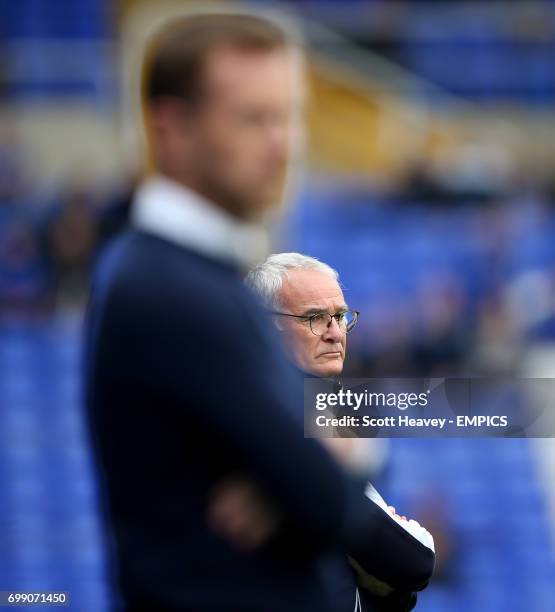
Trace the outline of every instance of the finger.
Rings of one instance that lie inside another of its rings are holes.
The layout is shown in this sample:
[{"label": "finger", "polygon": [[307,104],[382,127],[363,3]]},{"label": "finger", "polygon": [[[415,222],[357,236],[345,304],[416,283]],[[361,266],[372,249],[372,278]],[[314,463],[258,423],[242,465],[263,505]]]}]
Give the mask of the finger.
[{"label": "finger", "polygon": [[279,523],[279,519],[277,513],[268,511],[264,511],[257,515],[255,521],[248,526],[238,534],[237,545],[244,550],[252,550],[257,548],[264,544],[275,532]]},{"label": "finger", "polygon": [[212,499],[208,506],[207,517],[210,524],[217,529],[234,529],[236,524],[242,521],[248,521],[249,517],[250,507],[248,497],[245,492],[235,488],[220,490]]},{"label": "finger", "polygon": [[219,487],[218,493],[214,498],[208,510],[208,521],[213,530],[233,545],[242,549],[251,549],[260,545],[271,536],[275,530],[278,519],[273,507],[264,500],[256,491],[255,487],[245,486],[238,486],[236,482],[232,487]]},{"label": "finger", "polygon": [[256,513],[251,511],[248,520],[237,519],[237,517],[218,526],[218,530],[221,536],[228,541],[234,546],[242,550],[251,550],[256,548],[263,544],[274,533],[277,523],[276,517],[266,512]]}]

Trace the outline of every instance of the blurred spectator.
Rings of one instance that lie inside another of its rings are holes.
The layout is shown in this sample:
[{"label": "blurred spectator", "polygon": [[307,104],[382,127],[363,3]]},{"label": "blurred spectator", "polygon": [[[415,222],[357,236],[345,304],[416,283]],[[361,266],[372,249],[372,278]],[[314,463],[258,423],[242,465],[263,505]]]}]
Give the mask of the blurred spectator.
[{"label": "blurred spectator", "polygon": [[0,245],[0,318],[19,319],[27,319],[45,315],[50,311],[51,299],[44,262],[40,259],[40,253],[32,227],[23,221],[12,222],[4,231]]},{"label": "blurred spectator", "polygon": [[69,191],[61,207],[52,214],[45,229],[44,242],[45,254],[51,270],[58,306],[82,306],[87,295],[90,267],[94,256],[98,232],[98,223],[93,206],[92,198],[89,192],[81,186]]},{"label": "blurred spectator", "polygon": [[33,318],[47,314],[51,303],[45,263],[38,247],[36,233],[33,222],[34,212],[28,198],[30,187],[27,174],[27,157],[12,126],[7,121],[0,130],[0,318],[17,319]]},{"label": "blurred spectator", "polygon": [[0,215],[2,215],[2,211],[6,206],[15,205],[18,201],[24,197],[28,178],[26,175],[27,161],[25,153],[17,138],[15,130],[6,119],[0,130]]},{"label": "blurred spectator", "polygon": [[126,229],[129,224],[131,205],[135,190],[139,181],[140,176],[134,176],[124,181],[118,188],[117,187],[109,197],[105,205],[103,205],[99,216],[98,243],[98,248],[100,249],[113,238]]},{"label": "blurred spectator", "polygon": [[415,374],[419,376],[444,376],[455,375],[464,369],[464,362],[469,348],[469,338],[465,324],[466,295],[460,280],[455,275],[435,274],[426,276],[418,288],[415,307],[419,310],[418,318],[421,323],[418,332],[412,358],[415,365]]}]

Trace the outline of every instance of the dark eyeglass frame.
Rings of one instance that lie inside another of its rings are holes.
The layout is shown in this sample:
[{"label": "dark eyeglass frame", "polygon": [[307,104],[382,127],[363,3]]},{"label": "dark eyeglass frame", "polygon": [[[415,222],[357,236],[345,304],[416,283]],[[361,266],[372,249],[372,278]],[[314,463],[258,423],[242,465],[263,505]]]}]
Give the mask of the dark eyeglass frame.
[{"label": "dark eyeglass frame", "polygon": [[313,321],[317,317],[324,315],[328,315],[329,319],[326,329],[330,327],[333,319],[335,319],[339,327],[340,323],[337,317],[341,315],[344,315],[349,312],[353,314],[353,320],[345,329],[345,333],[349,333],[356,325],[360,312],[356,310],[345,310],[332,315],[326,312],[319,312],[312,315],[296,315],[288,313],[284,313],[277,311],[269,311],[270,314],[281,316],[285,316],[304,320],[309,322],[310,329],[313,334],[317,336],[322,336],[323,334],[316,333],[313,328]]}]

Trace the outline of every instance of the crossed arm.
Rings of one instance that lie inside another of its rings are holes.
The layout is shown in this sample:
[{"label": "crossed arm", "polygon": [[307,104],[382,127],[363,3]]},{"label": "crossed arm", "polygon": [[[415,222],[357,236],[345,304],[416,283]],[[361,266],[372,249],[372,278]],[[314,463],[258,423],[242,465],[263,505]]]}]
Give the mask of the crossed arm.
[{"label": "crossed arm", "polygon": [[[386,505],[382,498],[372,486],[367,485],[368,511],[373,514],[377,528],[370,548],[351,552],[347,557],[355,573],[359,587],[381,601],[398,601],[402,605],[409,605],[414,598],[412,592],[425,588],[432,574],[435,557],[433,539],[429,533],[416,522],[396,513],[395,508]],[[214,530],[241,550],[251,550],[263,545],[280,527],[280,514],[249,478],[238,476],[219,484],[214,490],[208,509],[208,520]]]}]

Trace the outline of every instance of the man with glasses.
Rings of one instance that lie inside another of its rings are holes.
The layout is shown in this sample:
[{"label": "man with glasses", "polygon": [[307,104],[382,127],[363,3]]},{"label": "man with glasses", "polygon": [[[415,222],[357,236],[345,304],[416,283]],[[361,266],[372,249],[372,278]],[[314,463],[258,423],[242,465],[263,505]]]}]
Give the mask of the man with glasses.
[{"label": "man with glasses", "polygon": [[[304,375],[333,379],[331,384],[339,385],[338,377],[343,371],[348,334],[356,325],[360,312],[349,308],[340,286],[338,273],[331,267],[315,258],[297,253],[280,253],[272,255],[248,273],[246,282],[262,300],[264,307],[282,334],[290,357]],[[337,612],[351,610],[353,600],[358,610],[409,610],[415,605],[416,595],[408,589],[394,589],[375,576],[369,576],[358,567],[358,580],[364,588],[357,589],[357,576],[344,554],[328,554],[321,557],[320,570]],[[368,484],[369,503],[377,503],[415,538],[415,547],[419,546],[417,540],[433,550],[433,540],[430,534],[417,523],[395,514],[395,509],[388,507],[374,488]],[[351,438],[327,438],[322,440],[339,459],[348,464],[353,461],[353,452],[362,441]],[[260,517],[252,516],[251,507],[261,507],[251,502],[257,494],[244,486],[244,507],[237,505],[238,488],[235,492],[236,511],[247,525],[260,525]],[[375,549],[374,553],[377,560],[388,557],[392,551]],[[400,570],[405,559],[399,559]],[[226,500],[220,498],[220,505]]]},{"label": "man with glasses", "polygon": [[321,377],[331,377],[341,374],[345,357],[346,335],[357,324],[358,312],[349,309],[337,280],[336,274],[326,265],[294,253],[287,253],[270,257],[266,263],[253,271],[248,277],[253,286],[257,277],[264,283],[275,268],[288,266],[286,274],[282,277],[282,286],[274,307],[280,306],[280,310],[272,309],[269,312],[277,317],[276,325],[282,330],[286,343],[297,366],[304,372]]}]

